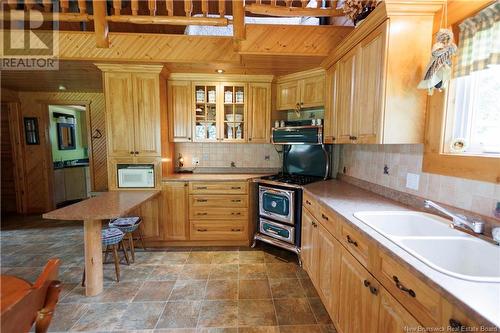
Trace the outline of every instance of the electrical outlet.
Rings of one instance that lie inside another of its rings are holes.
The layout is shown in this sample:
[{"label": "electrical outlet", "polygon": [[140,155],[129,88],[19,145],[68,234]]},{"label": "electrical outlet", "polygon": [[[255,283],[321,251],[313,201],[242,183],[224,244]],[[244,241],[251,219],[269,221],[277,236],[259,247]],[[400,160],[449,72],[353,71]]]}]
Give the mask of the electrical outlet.
[{"label": "electrical outlet", "polygon": [[207,161],[209,160],[209,154],[207,153],[203,153],[202,158],[202,160]]},{"label": "electrical outlet", "polygon": [[200,162],[199,157],[192,157],[192,165],[194,166],[198,166]]},{"label": "electrical outlet", "polygon": [[265,155],[264,158],[264,160],[269,161],[270,159],[270,155]]},{"label": "electrical outlet", "polygon": [[418,191],[419,185],[419,180],[420,176],[419,174],[407,173],[406,182],[406,187],[413,190]]}]

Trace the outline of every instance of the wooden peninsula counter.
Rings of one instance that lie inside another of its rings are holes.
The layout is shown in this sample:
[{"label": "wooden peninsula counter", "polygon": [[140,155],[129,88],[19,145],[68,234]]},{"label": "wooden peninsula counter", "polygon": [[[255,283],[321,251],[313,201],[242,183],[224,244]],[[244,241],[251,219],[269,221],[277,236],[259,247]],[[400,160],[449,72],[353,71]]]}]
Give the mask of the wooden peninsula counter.
[{"label": "wooden peninsula counter", "polygon": [[111,191],[95,197],[43,214],[43,218],[47,219],[64,220],[84,220],[84,226],[85,265],[86,293],[87,296],[93,296],[102,292],[103,288],[103,270],[101,237],[102,221],[118,217],[125,216],[137,209],[142,205],[160,195],[160,191],[150,190],[139,190],[137,191]]}]

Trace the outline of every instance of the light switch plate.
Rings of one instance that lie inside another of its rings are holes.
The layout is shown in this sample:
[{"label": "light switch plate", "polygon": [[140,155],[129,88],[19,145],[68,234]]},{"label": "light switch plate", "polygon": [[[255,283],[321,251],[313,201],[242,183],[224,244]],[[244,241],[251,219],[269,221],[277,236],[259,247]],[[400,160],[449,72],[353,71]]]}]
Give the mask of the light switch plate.
[{"label": "light switch plate", "polygon": [[192,157],[192,165],[196,166],[199,165],[200,162],[199,157]]},{"label": "light switch plate", "polygon": [[407,173],[406,182],[406,187],[413,190],[418,191],[419,185],[419,180],[420,176],[419,174]]}]

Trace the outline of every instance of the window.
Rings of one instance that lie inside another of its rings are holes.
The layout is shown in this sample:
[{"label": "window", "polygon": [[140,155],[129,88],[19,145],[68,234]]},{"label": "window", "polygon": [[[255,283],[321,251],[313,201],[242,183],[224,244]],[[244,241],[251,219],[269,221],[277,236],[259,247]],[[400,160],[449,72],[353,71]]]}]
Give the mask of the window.
[{"label": "window", "polygon": [[496,154],[500,157],[500,65],[492,65],[485,69],[473,72],[469,75],[456,78],[452,84],[448,106],[448,113],[452,119],[449,119],[447,123],[451,124],[451,128],[447,129],[447,141],[444,148],[445,152],[449,153],[472,154]]}]

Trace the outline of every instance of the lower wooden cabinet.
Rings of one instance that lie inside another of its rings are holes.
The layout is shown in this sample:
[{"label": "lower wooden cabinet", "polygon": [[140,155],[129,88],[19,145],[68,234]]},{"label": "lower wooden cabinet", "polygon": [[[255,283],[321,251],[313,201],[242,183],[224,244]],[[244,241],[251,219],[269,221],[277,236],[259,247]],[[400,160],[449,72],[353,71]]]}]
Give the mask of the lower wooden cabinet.
[{"label": "lower wooden cabinet", "polygon": [[316,243],[313,239],[313,233],[317,233],[314,229],[314,225],[317,223],[310,213],[305,209],[303,209],[302,219],[301,234],[301,253],[300,255],[302,263],[303,268],[306,270],[313,281],[316,280],[316,275],[315,270],[317,267],[317,265],[313,263],[313,249],[316,249],[316,246],[312,246]]},{"label": "lower wooden cabinet", "polygon": [[397,301],[390,295],[388,291],[381,287],[380,292],[380,300],[378,322],[378,332],[404,333],[412,331],[412,328],[418,328],[420,325],[414,317]]},{"label": "lower wooden cabinet", "polygon": [[141,226],[144,238],[147,241],[157,241],[162,240],[162,226],[160,222],[160,207],[159,203],[160,197],[157,197],[146,202],[142,205],[138,209],[137,215],[141,217],[142,221]]},{"label": "lower wooden cabinet", "polygon": [[338,317],[338,327],[340,331],[344,333],[359,332],[377,332],[378,324],[378,317],[380,302],[380,287],[378,283],[368,271],[346,250],[342,249],[340,264],[339,298]]},{"label": "lower wooden cabinet", "polygon": [[163,183],[162,190],[162,202],[161,206],[164,229],[164,240],[170,240],[183,241],[188,239],[189,233],[188,210],[188,182],[169,182]]}]

